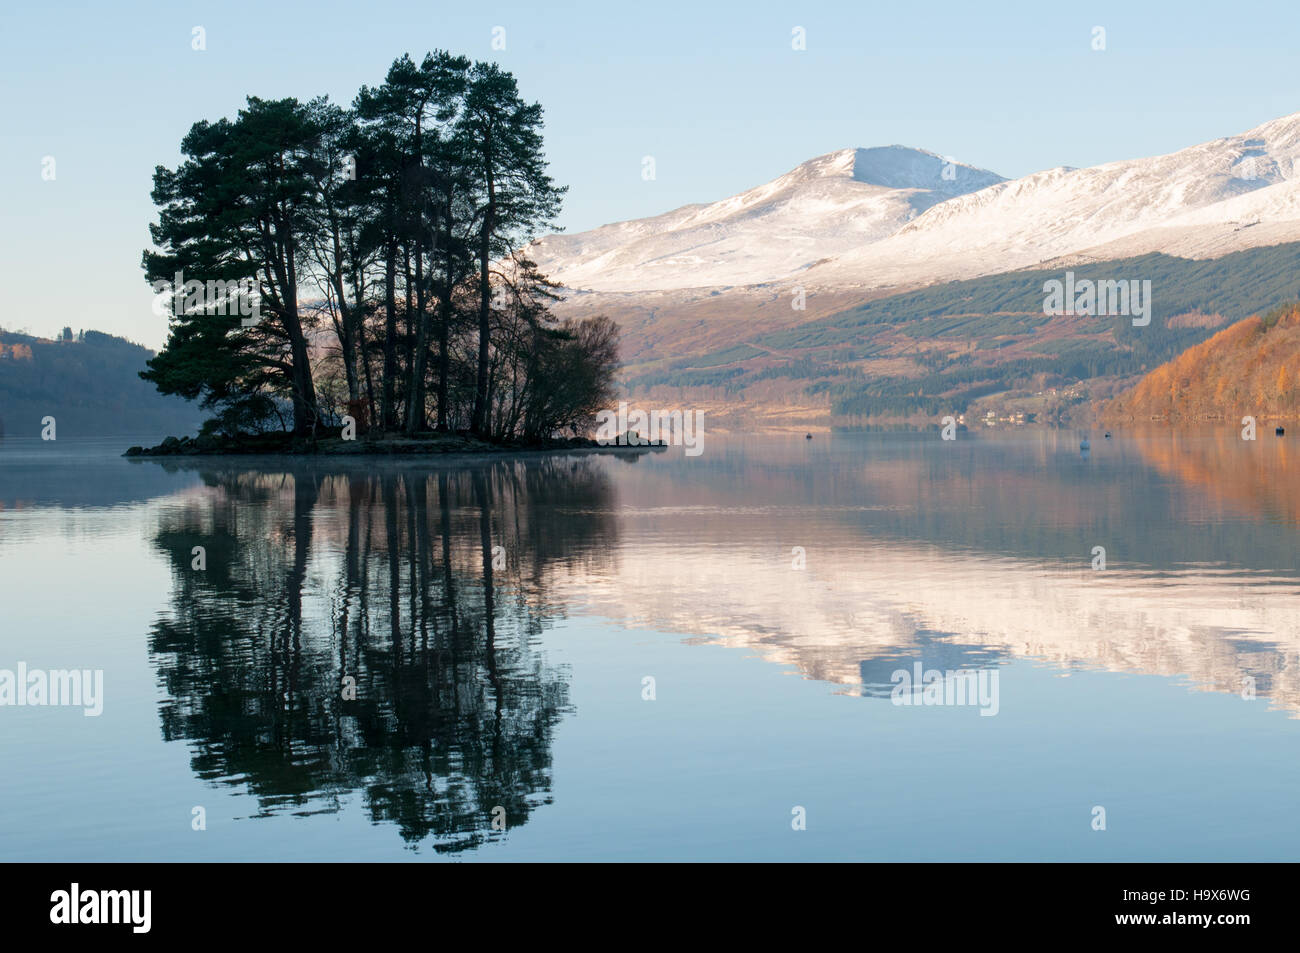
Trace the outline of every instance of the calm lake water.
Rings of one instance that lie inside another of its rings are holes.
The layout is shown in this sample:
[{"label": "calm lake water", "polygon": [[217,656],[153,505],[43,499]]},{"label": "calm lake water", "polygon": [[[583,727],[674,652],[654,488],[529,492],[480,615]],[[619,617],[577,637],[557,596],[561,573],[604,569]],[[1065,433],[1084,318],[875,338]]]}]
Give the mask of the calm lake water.
[{"label": "calm lake water", "polygon": [[[704,455],[534,457],[440,465],[416,461],[122,460],[130,441],[0,440],[0,670],[103,670],[103,714],[87,718],[79,707],[0,706],[0,860],[1293,860],[1300,851],[1300,554],[1300,454],[1291,437],[1247,442],[1226,430],[1094,439],[1085,459],[1073,433],[855,434],[706,438]],[[932,694],[904,693],[907,675],[941,672]]]}]

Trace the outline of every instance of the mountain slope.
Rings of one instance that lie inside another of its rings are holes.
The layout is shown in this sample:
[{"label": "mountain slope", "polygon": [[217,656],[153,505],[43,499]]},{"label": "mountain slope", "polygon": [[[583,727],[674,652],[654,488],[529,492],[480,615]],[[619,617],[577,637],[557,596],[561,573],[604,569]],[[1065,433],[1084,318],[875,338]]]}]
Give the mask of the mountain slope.
[{"label": "mountain slope", "polygon": [[1095,258],[1137,255],[1157,251],[1195,258],[1201,250],[1219,254],[1257,245],[1244,230],[1255,225],[1286,226],[1270,235],[1273,243],[1300,239],[1300,178],[1296,178],[1300,149],[1300,113],[1264,124],[1246,133],[1198,145],[1168,155],[1115,162],[1084,169],[1053,169],[1000,184],[938,204],[882,241],[854,249],[808,271],[806,283],[813,287],[879,286],[995,273],[1029,267],[1071,254]]},{"label": "mountain slope", "polygon": [[1252,316],[1230,326],[1151,371],[1132,388],[1102,407],[1101,417],[1115,422],[1158,420],[1181,422],[1210,419],[1238,420],[1247,414],[1260,419],[1287,419],[1300,415],[1300,305],[1290,304],[1261,316]]},{"label": "mountain slope", "polygon": [[[1159,254],[1078,265],[1077,278],[1094,281],[1114,275],[1148,275],[1153,287],[1150,325],[1135,328],[1128,316],[1044,315],[1042,286],[1061,272],[1044,268],[940,284],[874,300],[782,328],[772,328],[760,309],[744,329],[732,324],[707,349],[698,337],[689,352],[674,338],[678,356],[666,357],[660,319],[625,337],[625,354],[640,355],[625,370],[628,396],[646,406],[703,406],[715,418],[734,417],[739,426],[831,423],[932,423],[945,413],[1060,421],[1090,411],[1090,402],[1110,396],[1223,327],[1272,307],[1276,302],[1300,299],[1300,243],[1237,252],[1214,260],[1190,260]],[[726,325],[724,305],[715,306]],[[704,318],[699,309],[684,312]]]},{"label": "mountain slope", "polygon": [[1010,181],[965,165],[948,165],[936,154],[899,146],[844,150],[814,159],[771,182],[725,200],[575,234],[543,238],[530,249],[543,271],[570,289],[601,293],[674,293],[673,304],[716,290],[760,292],[765,285],[800,286],[811,292],[896,289],[1033,267],[1057,259],[1103,260],[1161,251],[1189,258],[1212,257],[1247,248],[1300,240],[1300,113],[1267,122],[1247,132],[1155,157],[1119,161],[1085,169],[1055,168]]},{"label": "mountain slope", "polygon": [[943,159],[935,154],[897,145],[872,149],[846,149],[813,159],[769,183],[713,204],[688,206],[656,217],[613,224],[580,234],[547,236],[529,248],[544,273],[568,287],[612,291],[666,290],[760,283],[801,270],[826,257],[882,240],[937,203],[1004,181],[996,174]]}]

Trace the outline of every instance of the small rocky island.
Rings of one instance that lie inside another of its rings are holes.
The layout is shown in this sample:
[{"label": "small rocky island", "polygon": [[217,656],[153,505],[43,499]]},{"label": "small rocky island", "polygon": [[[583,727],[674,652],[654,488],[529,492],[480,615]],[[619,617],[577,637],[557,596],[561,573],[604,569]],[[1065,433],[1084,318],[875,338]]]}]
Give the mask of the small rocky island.
[{"label": "small rocky island", "polygon": [[506,441],[498,442],[484,440],[465,432],[434,432],[410,436],[376,433],[346,440],[337,431],[311,440],[283,432],[261,434],[227,437],[205,434],[192,438],[170,436],[155,447],[131,446],[123,455],[128,457],[212,456],[219,455],[323,455],[346,456],[377,455],[505,454],[535,452],[595,452],[631,454],[667,449],[666,441],[651,442],[634,433],[623,433],[615,443],[604,443],[585,437],[557,438],[539,442]]}]

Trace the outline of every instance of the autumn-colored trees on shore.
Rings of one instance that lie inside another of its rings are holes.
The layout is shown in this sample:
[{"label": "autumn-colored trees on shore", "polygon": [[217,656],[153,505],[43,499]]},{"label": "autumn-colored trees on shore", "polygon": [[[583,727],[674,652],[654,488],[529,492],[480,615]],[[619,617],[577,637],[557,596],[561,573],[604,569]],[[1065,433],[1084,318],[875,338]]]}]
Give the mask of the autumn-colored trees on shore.
[{"label": "autumn-colored trees on shore", "polygon": [[1102,419],[1118,421],[1166,420],[1172,422],[1233,418],[1248,415],[1258,418],[1288,418],[1300,416],[1300,303],[1292,303],[1238,322],[1148,373],[1137,385],[1101,408]]}]

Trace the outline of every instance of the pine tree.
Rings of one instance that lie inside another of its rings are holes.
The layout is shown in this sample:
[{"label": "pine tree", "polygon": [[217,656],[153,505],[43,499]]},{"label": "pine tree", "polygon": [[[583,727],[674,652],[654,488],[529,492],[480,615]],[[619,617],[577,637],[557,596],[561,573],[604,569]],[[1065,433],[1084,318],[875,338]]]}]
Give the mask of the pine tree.
[{"label": "pine tree", "polygon": [[258,289],[263,320],[247,327],[238,315],[219,315],[200,307],[172,315],[168,344],[142,375],[165,392],[200,399],[209,407],[271,391],[287,396],[292,403],[295,434],[314,433],[318,418],[307,340],[299,307],[299,270],[312,224],[312,183],[303,166],[321,133],[305,107],[295,99],[268,101],[251,97],[235,121],[197,122],[181,143],[185,159],[175,171],[160,167],[155,171],[153,199],[160,208],[159,220],[150,230],[158,251],[145,251],[142,261],[149,281],[170,281],[178,271],[188,280],[252,280]]},{"label": "pine tree", "polygon": [[542,148],[542,106],[521,100],[514,77],[491,63],[476,63],[471,71],[460,123],[462,140],[471,149],[478,208],[474,217],[479,270],[478,346],[472,428],[479,435],[489,434],[489,363],[491,330],[492,262],[531,240],[539,228],[553,223],[566,189],[555,185],[547,173]]}]

